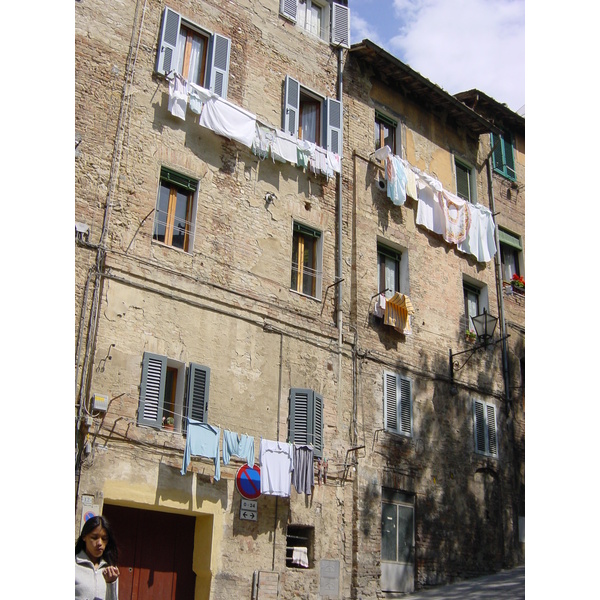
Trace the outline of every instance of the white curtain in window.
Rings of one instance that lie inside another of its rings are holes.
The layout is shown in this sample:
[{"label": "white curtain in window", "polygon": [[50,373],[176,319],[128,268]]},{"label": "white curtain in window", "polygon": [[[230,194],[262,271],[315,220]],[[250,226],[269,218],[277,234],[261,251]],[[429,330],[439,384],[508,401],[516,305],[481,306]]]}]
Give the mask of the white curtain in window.
[{"label": "white curtain in window", "polygon": [[321,8],[317,6],[311,4],[310,10],[307,12],[306,29],[315,35],[320,36],[321,30]]},{"label": "white curtain in window", "polygon": [[200,61],[202,56],[203,45],[202,40],[198,37],[194,36],[192,39],[190,59],[188,77],[188,81],[196,84],[202,86],[203,82],[199,81],[201,69]]},{"label": "white curtain in window", "polygon": [[472,292],[467,292],[467,309],[468,313],[467,315],[468,319],[468,323],[467,325],[468,329],[474,331],[474,327],[472,322],[471,317],[477,316],[478,312],[478,295]]},{"label": "white curtain in window", "polygon": [[303,140],[316,143],[317,135],[317,106],[309,104],[302,107],[302,136]]},{"label": "white curtain in window", "polygon": [[397,262],[389,257],[385,257],[385,288],[389,288],[385,295],[389,299],[396,291],[400,291],[395,289],[396,276],[396,272]]}]

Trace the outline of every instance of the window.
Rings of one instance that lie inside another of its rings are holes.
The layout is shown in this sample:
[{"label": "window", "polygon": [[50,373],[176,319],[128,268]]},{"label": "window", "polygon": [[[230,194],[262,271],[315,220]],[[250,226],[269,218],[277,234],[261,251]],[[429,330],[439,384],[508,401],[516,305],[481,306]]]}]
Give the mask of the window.
[{"label": "window", "polygon": [[321,97],[300,85],[298,81],[286,75],[284,93],[284,108],[282,129],[286,132],[299,138],[316,144],[334,153],[341,155],[342,151],[342,109],[341,102],[333,99]]},{"label": "window", "polygon": [[195,198],[197,187],[197,181],[163,167],[161,170],[160,181],[154,224],[153,239],[167,245],[179,248],[189,252],[192,247],[193,235]]},{"label": "window", "polygon": [[396,293],[400,291],[400,275],[401,253],[378,243],[377,250],[378,274],[378,293],[386,289],[385,295],[388,299]]},{"label": "window", "polygon": [[320,297],[321,293],[321,233],[317,231],[298,223],[294,223],[293,230],[293,238],[291,284],[291,289],[297,292],[313,297]]},{"label": "window", "polygon": [[138,412],[138,424],[150,426],[159,429],[173,421],[175,431],[185,431],[185,416],[201,422],[206,422],[207,418],[210,368],[193,363],[186,367],[185,363],[171,359],[161,355],[145,352],[143,357],[139,407]]},{"label": "window", "polygon": [[499,227],[499,232],[500,250],[502,266],[502,277],[504,281],[511,281],[514,274],[521,275],[520,263],[521,259],[522,245],[519,237]]},{"label": "window", "polygon": [[315,458],[322,458],[324,442],[323,437],[323,396],[309,389],[294,388],[290,390],[289,402],[288,443],[313,445]]},{"label": "window", "polygon": [[385,429],[391,432],[408,436],[412,436],[412,383],[410,379],[398,374],[385,371],[384,374],[384,417]]},{"label": "window", "polygon": [[395,156],[396,152],[396,133],[397,123],[388,118],[376,112],[375,119],[375,134],[374,138],[375,146],[375,150],[383,147],[387,145]]},{"label": "window", "polygon": [[471,319],[475,316],[480,315],[485,307],[486,311],[488,307],[488,294],[486,286],[481,286],[475,282],[467,281],[463,281],[463,290],[465,313],[465,322],[466,330],[469,331],[475,332],[475,330]]},{"label": "window", "polygon": [[496,410],[494,405],[486,403],[482,401],[473,399],[473,409],[475,452],[489,456],[498,456],[497,437]]},{"label": "window", "polygon": [[184,20],[180,14],[169,8],[165,8],[161,25],[156,66],[156,72],[165,75],[175,70],[186,79],[210,90],[223,98],[227,97],[231,42],[229,38],[216,33],[212,34]]},{"label": "window", "polygon": [[491,143],[493,151],[492,157],[494,170],[510,180],[516,181],[516,175],[514,161],[514,147],[512,137],[509,133],[504,133],[499,136],[495,136],[492,132],[491,137]]},{"label": "window", "polygon": [[455,158],[456,188],[456,195],[461,198],[470,202],[476,203],[475,187],[476,188],[473,178],[473,169]]},{"label": "window", "polygon": [[330,0],[280,0],[280,14],[296,24],[304,30],[334,45],[339,45],[345,48],[349,48],[350,36],[350,11],[347,7]]},{"label": "window", "polygon": [[288,524],[287,528],[286,543],[286,566],[292,568],[311,568],[314,564],[313,550],[314,546],[314,527]]}]

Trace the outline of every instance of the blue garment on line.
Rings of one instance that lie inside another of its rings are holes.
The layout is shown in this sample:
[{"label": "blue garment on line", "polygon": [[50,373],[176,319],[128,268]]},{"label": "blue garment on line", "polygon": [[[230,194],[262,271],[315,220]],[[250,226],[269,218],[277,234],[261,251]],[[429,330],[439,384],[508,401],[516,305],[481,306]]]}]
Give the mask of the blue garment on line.
[{"label": "blue garment on line", "polygon": [[[406,190],[407,178],[403,164],[397,156],[390,156],[388,160],[391,160],[394,168],[394,176],[392,180],[387,180],[387,195],[394,205],[400,206],[404,205],[406,201]],[[387,177],[387,168],[386,170],[386,179]]]},{"label": "blue garment on line", "polygon": [[254,438],[245,434],[241,434],[239,440],[237,433],[227,430],[223,430],[223,448],[222,446],[223,462],[225,465],[229,464],[231,456],[234,455],[242,459],[246,460],[250,467],[254,467],[254,457],[255,453],[254,446]]},{"label": "blue garment on line", "polygon": [[188,418],[186,446],[184,452],[181,474],[185,475],[192,456],[203,456],[209,458],[214,458],[215,466],[215,473],[214,478],[217,482],[220,478],[220,454],[219,450],[220,428]]}]

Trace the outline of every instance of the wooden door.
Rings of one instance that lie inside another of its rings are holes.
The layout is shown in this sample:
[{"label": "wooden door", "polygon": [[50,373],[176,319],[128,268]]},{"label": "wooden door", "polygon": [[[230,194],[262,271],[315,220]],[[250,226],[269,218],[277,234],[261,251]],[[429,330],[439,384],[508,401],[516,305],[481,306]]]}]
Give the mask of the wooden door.
[{"label": "wooden door", "polygon": [[192,569],[194,541],[195,518],[185,515],[136,509],[105,504],[103,512],[113,528],[119,549],[119,559],[118,564],[121,574],[119,578],[119,600],[193,600],[195,587],[195,574]]}]

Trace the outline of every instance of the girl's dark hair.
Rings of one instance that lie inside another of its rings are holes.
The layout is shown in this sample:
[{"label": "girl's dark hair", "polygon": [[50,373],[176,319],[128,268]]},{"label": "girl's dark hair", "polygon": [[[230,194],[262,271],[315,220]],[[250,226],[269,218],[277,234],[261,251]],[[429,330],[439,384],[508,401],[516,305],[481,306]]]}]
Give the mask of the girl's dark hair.
[{"label": "girl's dark hair", "polygon": [[75,554],[79,553],[81,550],[85,550],[85,542],[83,538],[99,525],[105,529],[108,535],[108,541],[102,557],[108,564],[112,566],[117,564],[118,556],[118,551],[115,538],[111,527],[107,519],[101,515],[91,517],[85,522],[75,546]]}]

